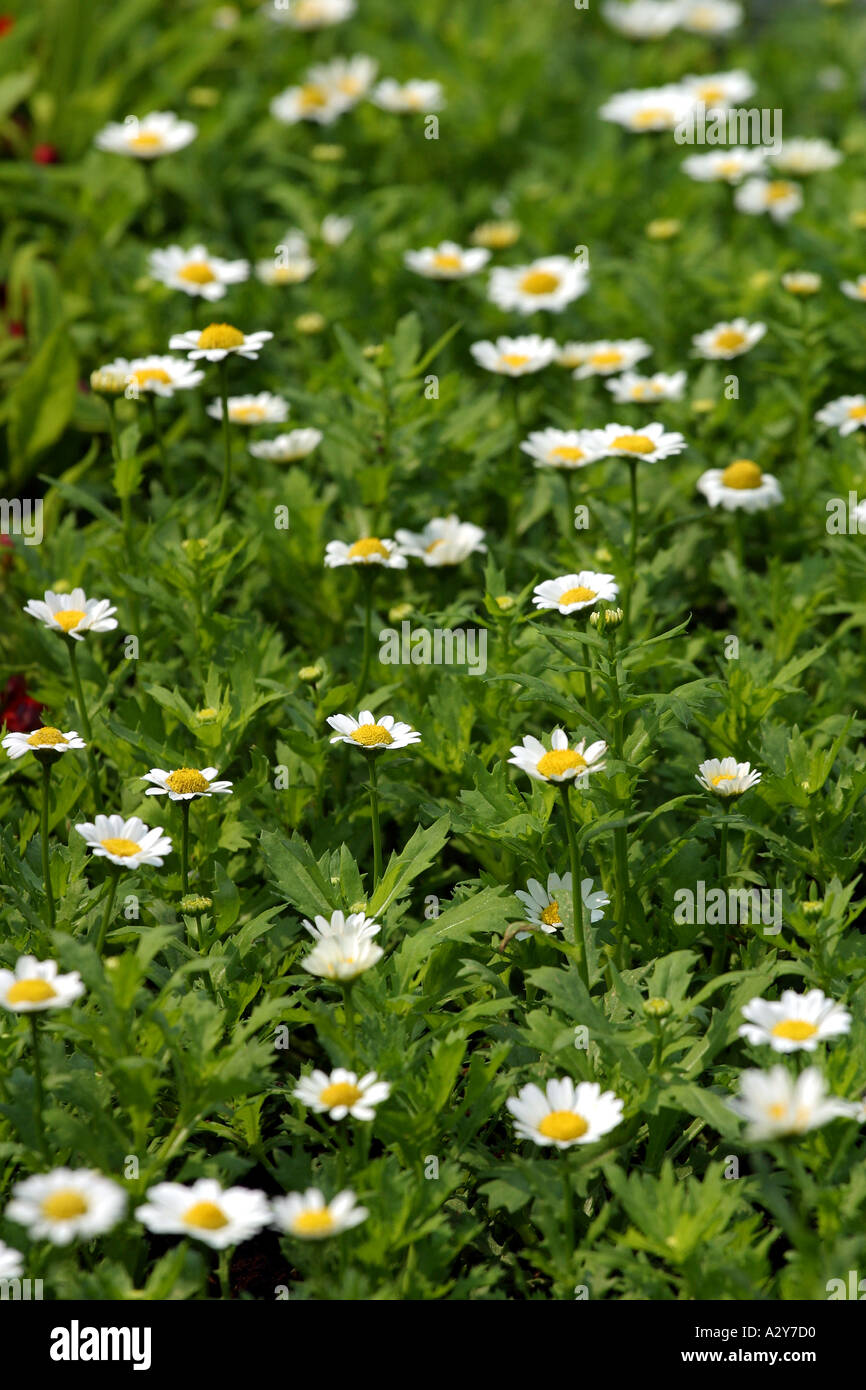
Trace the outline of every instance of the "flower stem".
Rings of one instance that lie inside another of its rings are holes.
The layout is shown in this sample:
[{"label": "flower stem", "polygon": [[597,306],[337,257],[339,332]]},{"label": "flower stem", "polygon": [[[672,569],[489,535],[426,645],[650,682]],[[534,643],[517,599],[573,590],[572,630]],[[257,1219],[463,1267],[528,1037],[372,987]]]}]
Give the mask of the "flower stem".
[{"label": "flower stem", "polygon": [[[616,877],[615,902],[616,921],[619,932],[617,947],[617,959],[620,970],[625,968],[627,957],[627,931],[626,922],[630,889],[628,861],[628,827],[622,826],[614,829],[614,857]],[[614,710],[613,731],[613,750],[615,758],[620,761],[624,758],[624,715],[622,707],[621,676],[620,664],[616,648],[616,636],[612,631],[609,635],[609,661]],[[622,812],[627,813],[629,806],[627,797]]]},{"label": "flower stem", "polygon": [[582,867],[581,856],[574,825],[572,809],[569,798],[569,782],[561,782],[559,785],[569,851],[570,870],[572,881],[572,895],[574,926],[574,941],[578,970],[583,983],[589,988],[588,966],[583,908],[582,883]]},{"label": "flower stem", "polygon": [[224,464],[222,480],[215,517],[214,524],[218,523],[227,504],[231,481],[231,430],[229,417],[228,396],[228,380],[226,363],[224,358],[218,365],[220,397],[221,401],[224,445]]},{"label": "flower stem", "polygon": [[90,782],[95,801],[95,809],[98,809],[101,796],[99,776],[94,754],[92,728],[85,700],[77,659],[77,641],[70,637],[69,643],[70,663],[75,696],[81,724],[81,730],[87,745],[87,754]]},{"label": "flower stem", "polygon": [[184,897],[189,893],[189,877],[188,873],[189,857],[189,832],[190,800],[183,800],[181,804],[182,832],[181,853],[182,889]]},{"label": "flower stem", "polygon": [[162,431],[159,423],[155,397],[151,392],[147,392],[146,396],[152,432],[156,443],[164,482],[170,491],[174,489],[167,465],[167,460]]},{"label": "flower stem", "polygon": [[[728,851],[729,823],[728,819],[729,809],[728,805],[724,803],[719,838],[719,885],[724,893],[728,874]],[[714,947],[711,962],[711,970],[713,974],[717,973],[722,967],[726,942],[724,922],[719,927],[719,931]]]},{"label": "flower stem", "polygon": [[97,954],[101,957],[103,953],[108,927],[113,911],[120,874],[119,869],[115,868],[111,875],[106,899],[105,908],[95,945]]},{"label": "flower stem", "polygon": [[231,1301],[230,1269],[232,1249],[228,1247],[220,1251],[218,1261],[218,1276],[221,1300]]},{"label": "flower stem", "polygon": [[47,1162],[49,1157],[45,1133],[43,1112],[44,1094],[41,1053],[37,1017],[35,1013],[30,1013],[29,1018],[31,1033],[34,1079],[34,1113],[35,1127],[39,1149]]},{"label": "flower stem", "polygon": [[374,751],[368,754],[370,774],[369,783],[371,810],[374,867],[374,879],[373,884],[374,890],[378,885],[382,872],[382,847],[376,761],[377,755]]},{"label": "flower stem", "polygon": [[626,631],[630,631],[630,622],[632,591],[634,586],[638,536],[638,463],[636,459],[628,458],[630,477],[631,522],[628,569],[628,578],[624,604],[624,626]]},{"label": "flower stem", "polygon": [[355,1026],[354,1007],[352,993],[353,981],[343,982],[344,1011],[347,1033],[347,1042],[350,1063],[355,1064]]},{"label": "flower stem", "polygon": [[41,852],[43,879],[49,929],[53,931],[56,923],[55,906],[50,875],[49,842],[49,812],[51,765],[48,754],[41,758],[42,768],[41,844]]}]

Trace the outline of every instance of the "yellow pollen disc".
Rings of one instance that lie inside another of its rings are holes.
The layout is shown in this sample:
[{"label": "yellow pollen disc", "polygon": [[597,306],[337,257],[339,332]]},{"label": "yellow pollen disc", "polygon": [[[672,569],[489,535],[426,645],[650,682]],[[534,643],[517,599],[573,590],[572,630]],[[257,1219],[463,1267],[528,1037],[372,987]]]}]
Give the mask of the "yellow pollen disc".
[{"label": "yellow pollen disc", "polygon": [[265,411],[261,406],[255,405],[240,406],[230,407],[230,419],[236,421],[257,422],[263,420],[265,416]]},{"label": "yellow pollen disc", "polygon": [[330,1084],[321,1091],[319,1099],[321,1103],[331,1108],[342,1106],[350,1107],[362,1097],[363,1093],[356,1085],[346,1082]]},{"label": "yellow pollen disc", "polygon": [[194,1204],[184,1213],[183,1220],[185,1225],[210,1230],[218,1230],[228,1225],[228,1219],[218,1205],[209,1201],[201,1201]]},{"label": "yellow pollen disc", "polygon": [[540,919],[543,924],[549,926],[561,925],[561,919],[557,902],[553,901],[540,913]]},{"label": "yellow pollen disc", "polygon": [[858,419],[866,418],[866,404],[852,406],[848,412],[849,418]]},{"label": "yellow pollen disc", "polygon": [[132,373],[132,378],[139,387],[145,387],[150,383],[155,381],[164,384],[170,384],[171,380],[170,376],[164,369],[158,368],[143,368]]},{"label": "yellow pollen disc", "polygon": [[25,1003],[41,1003],[55,997],[57,993],[53,986],[46,980],[36,978],[16,981],[6,993],[6,1002],[10,1004]]},{"label": "yellow pollen disc", "polygon": [[163,142],[162,137],[154,133],[142,132],[132,137],[128,143],[131,148],[143,150],[160,148]]},{"label": "yellow pollen disc", "polygon": [[209,788],[209,784],[206,778],[197,770],[186,768],[182,768],[173,772],[166,777],[166,784],[170,790],[180,794],[199,793],[206,792]]},{"label": "yellow pollen disc", "polygon": [[610,349],[606,350],[601,350],[591,355],[589,359],[590,364],[598,367],[613,366],[621,362],[623,354],[619,350]]},{"label": "yellow pollen disc", "polygon": [[294,1219],[294,1230],[301,1235],[321,1235],[330,1231],[334,1224],[333,1219],[328,1209],[303,1211]]},{"label": "yellow pollen disc", "polygon": [[358,78],[351,76],[343,76],[338,83],[338,89],[345,94],[352,96],[356,95],[362,90],[362,83]]},{"label": "yellow pollen disc", "polygon": [[212,282],[217,278],[207,262],[200,261],[194,261],[186,264],[177,272],[178,278],[196,284],[204,284]]},{"label": "yellow pollen disc", "polygon": [[61,731],[51,726],[47,726],[36,731],[30,735],[27,740],[29,747],[51,747],[65,742],[65,737]]},{"label": "yellow pollen disc", "polygon": [[438,269],[447,270],[460,270],[462,262],[460,257],[453,253],[436,253],[433,258],[433,263]]},{"label": "yellow pollen disc", "polygon": [[508,366],[515,368],[525,365],[531,360],[527,355],[511,354],[504,354],[500,360]]},{"label": "yellow pollen disc", "polygon": [[777,201],[782,200],[789,196],[793,190],[793,185],[784,181],[773,181],[767,186],[766,195],[769,201]]},{"label": "yellow pollen disc", "polygon": [[274,266],[272,273],[272,279],[274,284],[285,284],[296,283],[304,279],[305,269],[303,265],[288,265]]},{"label": "yellow pollen disc", "polygon": [[715,341],[716,346],[724,350],[730,350],[742,346],[746,341],[746,336],[738,330],[729,329],[720,331],[717,335]]},{"label": "yellow pollen disc", "polygon": [[54,614],[54,620],[61,629],[67,633],[78,625],[85,616],[84,610],[70,609],[60,610]]},{"label": "yellow pollen disc", "polygon": [[597,596],[596,592],[585,586],[577,586],[566,591],[560,596],[558,601],[561,606],[566,606],[575,603],[590,602],[594,600]]},{"label": "yellow pollen disc", "polygon": [[711,779],[711,784],[714,786],[718,786],[725,781],[735,780],[736,774],[734,773],[721,773]]},{"label": "yellow pollen disc", "polygon": [[100,842],[101,846],[110,854],[120,857],[129,857],[138,853],[141,847],[138,843],[130,839],[121,837],[110,837]]},{"label": "yellow pollen disc", "polygon": [[70,1220],[88,1213],[88,1203],[79,1191],[72,1189],[61,1189],[46,1197],[40,1204],[42,1214],[50,1220],[57,1221]]},{"label": "yellow pollen disc", "polygon": [[669,110],[662,108],[648,108],[635,114],[632,119],[635,127],[644,128],[659,124],[673,124],[673,115]]},{"label": "yellow pollen disc", "polygon": [[724,486],[738,490],[752,490],[761,486],[763,476],[761,470],[753,461],[743,459],[732,462],[722,473],[721,481]]},{"label": "yellow pollen disc", "polygon": [[225,324],[212,324],[203,330],[198,339],[198,347],[202,349],[225,349],[242,346],[245,340],[244,334],[231,325]]},{"label": "yellow pollen disc", "polygon": [[433,552],[444,543],[444,538],[440,537],[433,540],[425,549],[425,553],[429,554]]},{"label": "yellow pollen disc", "polygon": [[543,776],[559,776],[572,769],[579,771],[587,766],[585,759],[575,751],[567,749],[557,749],[546,752],[539,761],[537,765],[537,771]]},{"label": "yellow pollen disc", "polygon": [[646,435],[634,434],[615,437],[611,447],[635,454],[647,454],[653,452],[658,445]]},{"label": "yellow pollen disc", "polygon": [[719,173],[726,177],[733,176],[740,172],[741,164],[739,160],[733,159],[719,161],[717,168]]},{"label": "yellow pollen disc", "polygon": [[555,447],[551,450],[551,456],[566,461],[578,461],[585,456],[585,452],[577,446],[560,445]]},{"label": "yellow pollen disc", "polygon": [[393,738],[389,731],[382,726],[377,724],[359,726],[359,727],[351,732],[351,738],[358,743],[368,747],[388,745],[393,742]]},{"label": "yellow pollen disc", "polygon": [[775,1120],[783,1120],[787,1114],[787,1106],[782,1103],[775,1103],[768,1108],[768,1113],[771,1118]]},{"label": "yellow pollen disc", "polygon": [[789,1019],[778,1022],[772,1029],[773,1036],[793,1041],[803,1041],[814,1036],[818,1031],[817,1026],[805,1020],[793,1019]]},{"label": "yellow pollen disc", "polygon": [[388,559],[388,550],[377,537],[364,537],[355,542],[348,550],[348,559],[367,559],[374,556],[384,559]]},{"label": "yellow pollen disc", "polygon": [[559,286],[560,281],[558,276],[546,271],[530,271],[521,281],[520,287],[523,292],[534,295],[541,295],[553,293]]},{"label": "yellow pollen disc", "polygon": [[542,1119],[538,1126],[539,1132],[548,1138],[563,1141],[573,1140],[582,1137],[588,1130],[588,1123],[582,1116],[574,1112],[566,1110],[552,1111]]},{"label": "yellow pollen disc", "polygon": [[700,100],[709,105],[722,101],[725,95],[724,89],[716,85],[708,84],[699,88],[697,94]]},{"label": "yellow pollen disc", "polygon": [[307,84],[300,89],[300,105],[305,109],[316,109],[321,108],[327,105],[327,97],[322,88],[312,84]]}]

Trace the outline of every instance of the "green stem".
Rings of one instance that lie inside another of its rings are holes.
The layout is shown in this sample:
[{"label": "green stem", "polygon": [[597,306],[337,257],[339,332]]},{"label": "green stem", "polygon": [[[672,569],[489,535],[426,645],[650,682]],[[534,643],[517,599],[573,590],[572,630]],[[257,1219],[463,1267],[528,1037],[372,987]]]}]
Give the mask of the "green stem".
[{"label": "green stem", "polygon": [[101,957],[104,949],[108,927],[113,911],[120,874],[118,869],[115,865],[111,877],[105,907],[96,942],[96,952]]},{"label": "green stem", "polygon": [[[723,807],[723,817],[720,828],[719,843],[719,871],[720,887],[724,892],[728,875],[728,868],[729,808],[726,803]],[[722,968],[726,943],[725,927],[724,923],[719,926],[718,934],[714,947],[711,962],[711,971],[714,975]]]},{"label": "green stem", "polygon": [[78,648],[76,639],[70,637],[69,642],[70,663],[75,696],[81,724],[81,731],[87,745],[87,756],[90,782],[95,801],[94,809],[98,810],[101,797],[99,777],[93,749],[93,735],[84,695],[77,659]]},{"label": "green stem", "polygon": [[190,801],[186,800],[181,802],[182,832],[181,855],[182,886],[183,896],[187,895],[189,891],[189,877],[188,873],[189,855],[189,831]]},{"label": "green stem", "polygon": [[569,1253],[573,1255],[575,1242],[574,1231],[573,1198],[570,1172],[566,1152],[558,1156],[562,1166],[563,1202],[563,1221],[566,1243]]},{"label": "green stem", "polygon": [[[620,969],[626,968],[627,956],[627,912],[630,889],[628,861],[628,836],[627,827],[621,826],[614,829],[614,855],[616,876],[615,897],[615,911],[618,930],[617,951],[617,962]],[[624,745],[624,714],[622,706],[621,679],[621,666],[616,647],[616,635],[611,631],[608,645],[611,682],[614,709],[613,730],[613,756],[619,761],[623,761]],[[627,796],[622,808],[623,814],[628,814],[629,801]]]},{"label": "green stem", "polygon": [[371,810],[374,868],[374,879],[373,884],[374,890],[378,885],[382,872],[382,846],[376,760],[378,755],[371,751],[368,755],[369,765],[369,783]]},{"label": "green stem", "polygon": [[624,606],[624,625],[628,633],[630,627],[631,602],[635,576],[638,536],[638,464],[636,459],[629,458],[631,513],[631,524],[629,548],[628,575]]},{"label": "green stem", "polygon": [[226,361],[224,358],[218,365],[219,369],[219,385],[222,410],[222,418],[224,445],[224,464],[222,480],[216,511],[214,524],[218,523],[227,504],[231,482],[231,430],[229,417],[228,396],[228,379]]},{"label": "green stem", "polygon": [[173,480],[168,468],[167,459],[162,431],[159,423],[155,397],[152,392],[147,392],[146,397],[151,426],[151,431],[156,442],[163,480],[169,492],[174,492]]},{"label": "green stem", "polygon": [[352,994],[353,982],[349,981],[343,984],[344,1006],[344,1011],[347,1033],[347,1042],[350,1064],[355,1065],[355,1026],[354,1007]]},{"label": "green stem", "polygon": [[573,819],[573,815],[569,797],[569,782],[560,782],[559,786],[565,822],[572,882],[572,895],[574,926],[574,940],[578,970],[583,983],[589,988],[588,965],[583,908],[582,885],[582,861]]},{"label": "green stem", "polygon": [[109,417],[109,425],[112,448],[113,461],[118,464],[121,458],[119,436],[116,413],[116,402],[114,396],[107,396],[105,399]]},{"label": "green stem", "polygon": [[372,572],[368,573],[362,569],[361,577],[364,593],[364,638],[362,659],[356,694],[356,701],[361,701],[365,696],[372,656],[372,601],[374,577]]},{"label": "green stem", "polygon": [[230,1247],[220,1251],[218,1261],[218,1275],[221,1300],[231,1300],[230,1269],[232,1250]]},{"label": "green stem", "polygon": [[41,759],[42,767],[41,843],[41,855],[44,889],[48,918],[49,929],[53,931],[56,923],[55,906],[50,875],[49,842],[49,811],[51,766],[49,757],[54,755],[44,754]]},{"label": "green stem", "polygon": [[49,1157],[45,1133],[43,1112],[44,1094],[41,1054],[37,1017],[35,1013],[30,1013],[29,1018],[31,1033],[34,1079],[34,1115],[37,1140],[40,1151],[47,1162]]}]

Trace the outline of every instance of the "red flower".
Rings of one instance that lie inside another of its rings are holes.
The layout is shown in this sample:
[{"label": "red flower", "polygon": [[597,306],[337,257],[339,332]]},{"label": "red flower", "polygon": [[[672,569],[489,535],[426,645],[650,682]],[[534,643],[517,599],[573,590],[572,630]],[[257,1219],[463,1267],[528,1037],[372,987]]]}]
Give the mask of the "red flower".
[{"label": "red flower", "polygon": [[0,37],[3,37],[12,30],[15,24],[15,18],[8,14],[0,14]]},{"label": "red flower", "polygon": [[7,732],[16,732],[31,733],[41,726],[41,712],[46,706],[27,695],[26,682],[23,676],[15,675],[9,679],[0,694],[0,727],[5,723]]},{"label": "red flower", "polygon": [[32,157],[33,161],[39,164],[51,164],[57,162],[59,157],[56,147],[47,143],[40,143],[35,146],[32,153]]}]

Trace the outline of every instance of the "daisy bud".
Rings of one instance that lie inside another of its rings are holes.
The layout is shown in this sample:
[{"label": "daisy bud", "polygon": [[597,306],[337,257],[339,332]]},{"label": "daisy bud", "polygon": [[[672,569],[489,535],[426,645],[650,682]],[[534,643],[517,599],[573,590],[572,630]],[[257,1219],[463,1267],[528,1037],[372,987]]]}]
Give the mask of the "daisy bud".
[{"label": "daisy bud", "polygon": [[181,915],[200,916],[211,910],[213,905],[212,899],[206,896],[190,894],[183,897],[180,904]]},{"label": "daisy bud", "polygon": [[801,908],[805,916],[818,916],[823,912],[824,904],[824,899],[802,901]]},{"label": "daisy bud", "polygon": [[474,229],[471,239],[475,245],[482,246],[492,250],[508,249],[518,240],[521,231],[519,224],[513,221],[483,223]]},{"label": "daisy bud", "polygon": [[186,538],[181,543],[182,547],[190,560],[195,561],[203,559],[206,553],[208,544],[206,539]]},{"label": "daisy bud", "polygon": [[301,668],[298,673],[299,679],[310,684],[315,684],[323,677],[323,668],[317,664],[306,666]]},{"label": "daisy bud", "polygon": [[310,152],[312,159],[317,162],[329,163],[338,162],[344,158],[345,154],[345,147],[338,144],[332,144],[322,143],[314,146]]},{"label": "daisy bud", "polygon": [[515,599],[509,595],[500,595],[495,598],[495,602],[502,612],[507,613],[511,611],[515,605]]},{"label": "daisy bud", "polygon": [[196,711],[196,719],[201,723],[212,723],[218,718],[218,711],[211,707],[205,707]]},{"label": "daisy bud", "polygon": [[645,228],[645,235],[652,240],[667,240],[676,237],[682,229],[682,223],[676,218],[652,220]]},{"label": "daisy bud", "polygon": [[106,396],[118,396],[124,393],[126,386],[126,378],[123,374],[112,371],[106,368],[102,368],[91,373],[90,380],[91,389],[98,394]]},{"label": "daisy bud", "polygon": [[384,351],[384,344],[368,344],[362,350],[363,356],[368,359],[372,359],[377,357]]},{"label": "daisy bud", "polygon": [[616,609],[607,609],[592,613],[590,616],[590,624],[597,628],[601,626],[604,630],[612,630],[619,626],[623,620],[623,611],[620,607]]},{"label": "daisy bud", "polygon": [[294,321],[294,327],[300,334],[309,336],[323,332],[327,325],[327,321],[322,314],[315,312],[310,312],[299,315]]},{"label": "daisy bud", "polygon": [[214,107],[219,103],[221,94],[215,87],[197,86],[190,89],[187,94],[187,98],[190,104],[202,108]]},{"label": "daisy bud", "polygon": [[389,621],[393,623],[398,623],[409,618],[413,610],[413,605],[406,603],[401,603],[390,608],[388,612]]},{"label": "daisy bud", "polygon": [[660,1019],[665,1017],[671,1012],[672,1006],[669,1000],[663,997],[651,997],[644,1002],[643,1007],[643,1011],[648,1018]]}]

